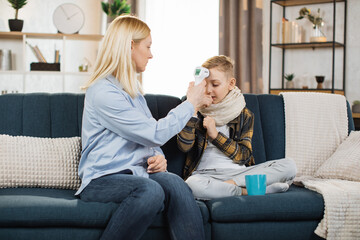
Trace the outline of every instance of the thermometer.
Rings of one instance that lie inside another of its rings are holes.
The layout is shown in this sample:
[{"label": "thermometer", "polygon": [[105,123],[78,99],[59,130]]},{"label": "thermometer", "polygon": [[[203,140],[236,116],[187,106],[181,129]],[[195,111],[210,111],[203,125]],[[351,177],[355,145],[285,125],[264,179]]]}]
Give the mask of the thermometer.
[{"label": "thermometer", "polygon": [[194,73],[195,81],[195,85],[197,85],[205,78],[209,77],[209,70],[207,68],[201,67],[196,67]]}]

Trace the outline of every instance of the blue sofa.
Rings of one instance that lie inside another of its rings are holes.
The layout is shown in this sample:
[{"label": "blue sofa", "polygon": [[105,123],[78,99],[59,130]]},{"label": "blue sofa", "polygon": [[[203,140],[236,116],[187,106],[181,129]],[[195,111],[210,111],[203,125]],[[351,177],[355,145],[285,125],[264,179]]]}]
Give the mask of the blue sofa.
[{"label": "blue sofa", "polygon": [[[197,201],[202,213],[207,239],[290,239],[294,240],[321,239],[313,233],[316,227],[323,216],[324,208],[324,203],[321,195],[312,191],[292,185],[287,193],[259,196],[242,196],[222,198],[204,202]],[[107,203],[85,202],[74,196],[75,190],[35,188],[1,188],[0,193],[0,239],[99,239],[112,214],[119,205],[113,203]],[[65,137],[80,136],[83,106],[84,94],[74,94],[64,93],[60,94],[33,93],[0,95],[0,134],[19,135],[39,137]],[[254,156],[257,164],[269,160],[283,158],[285,153],[285,126],[283,100],[281,96],[245,94],[245,98],[249,109],[255,114],[255,121],[253,141]],[[181,103],[179,98],[161,95],[146,95],[146,100],[155,119],[165,117],[169,110]],[[181,176],[185,155],[177,149],[176,138],[173,138],[162,147],[168,161],[168,170]],[[145,234],[142,239],[169,239],[164,215],[160,214]],[[348,104],[349,130],[355,129]]]}]

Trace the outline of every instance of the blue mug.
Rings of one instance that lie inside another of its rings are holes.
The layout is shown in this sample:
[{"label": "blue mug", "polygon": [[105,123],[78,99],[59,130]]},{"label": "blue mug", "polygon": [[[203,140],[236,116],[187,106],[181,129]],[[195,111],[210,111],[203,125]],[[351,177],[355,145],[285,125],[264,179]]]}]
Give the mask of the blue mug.
[{"label": "blue mug", "polygon": [[266,176],[265,174],[262,174],[258,175],[247,175],[245,176],[246,188],[249,196],[250,195],[264,195],[266,191]]}]

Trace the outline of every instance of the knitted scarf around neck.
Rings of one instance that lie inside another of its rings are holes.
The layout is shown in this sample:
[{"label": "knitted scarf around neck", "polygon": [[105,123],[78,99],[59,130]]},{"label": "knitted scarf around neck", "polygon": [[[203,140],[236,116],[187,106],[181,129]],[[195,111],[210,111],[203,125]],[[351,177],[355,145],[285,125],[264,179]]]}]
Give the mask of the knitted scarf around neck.
[{"label": "knitted scarf around neck", "polygon": [[244,97],[239,88],[235,86],[233,90],[230,91],[224,99],[220,102],[216,104],[213,104],[208,107],[204,109],[201,109],[200,112],[202,115],[211,117],[215,120],[216,126],[222,126],[226,124],[240,115],[241,112],[246,105],[246,103]]}]

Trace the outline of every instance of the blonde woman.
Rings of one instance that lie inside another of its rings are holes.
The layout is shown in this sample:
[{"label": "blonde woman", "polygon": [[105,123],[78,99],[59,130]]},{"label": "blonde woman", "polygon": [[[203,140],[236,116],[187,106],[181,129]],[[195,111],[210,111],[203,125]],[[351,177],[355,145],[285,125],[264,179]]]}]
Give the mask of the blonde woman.
[{"label": "blonde woman", "polygon": [[94,74],[85,87],[86,91],[83,116],[82,131],[82,154],[79,166],[79,174],[82,180],[82,184],[76,194],[84,201],[111,202],[119,203],[119,207],[112,216],[103,234],[101,239],[139,239],[150,225],[157,214],[163,210],[166,214],[172,239],[204,239],[204,233],[201,213],[192,195],[191,191],[181,178],[174,174],[167,172],[167,162],[160,147],[181,130],[194,113],[202,107],[211,104],[211,98],[204,95],[205,89],[205,80],[198,87],[190,83],[187,95],[188,100],[174,109],[164,118],[157,121],[152,117],[142,93],[141,86],[136,77],[136,73],[143,72],[149,60],[153,57],[150,50],[152,41],[149,27],[143,22],[135,17],[129,16],[122,16],[115,19],[109,27],[106,33],[96,61]]}]

